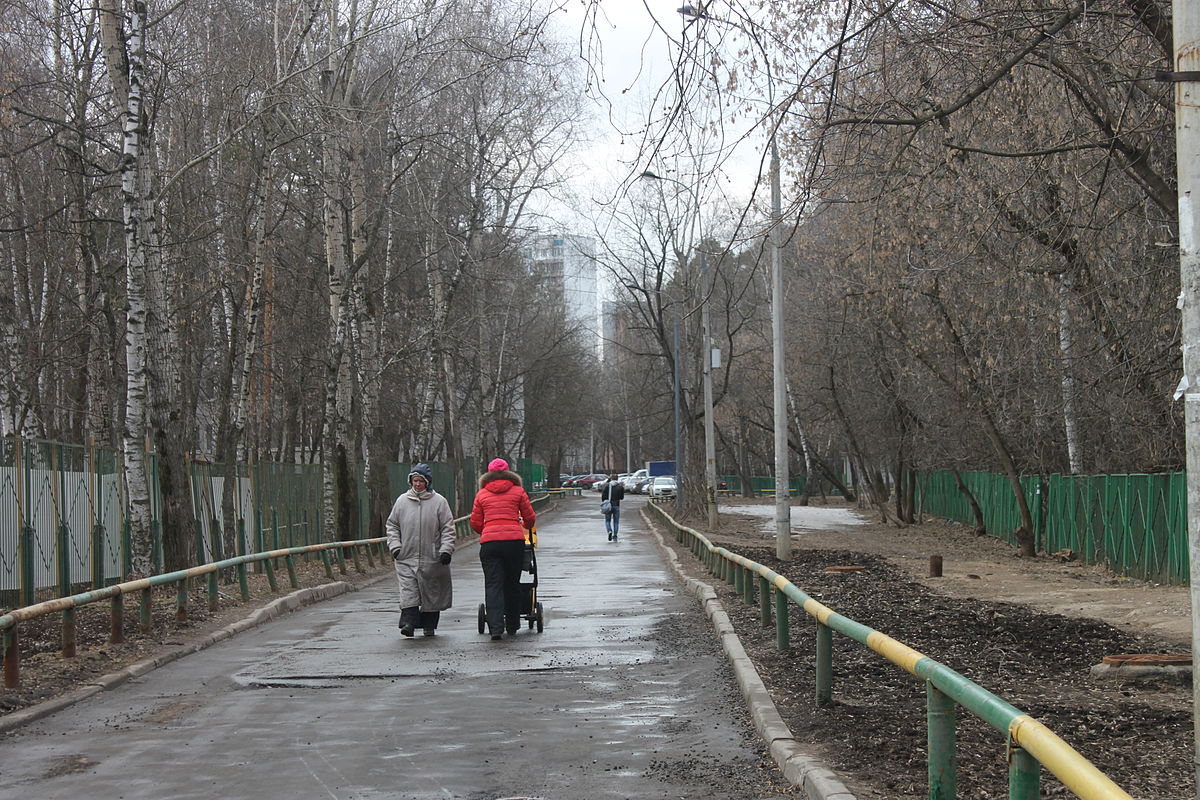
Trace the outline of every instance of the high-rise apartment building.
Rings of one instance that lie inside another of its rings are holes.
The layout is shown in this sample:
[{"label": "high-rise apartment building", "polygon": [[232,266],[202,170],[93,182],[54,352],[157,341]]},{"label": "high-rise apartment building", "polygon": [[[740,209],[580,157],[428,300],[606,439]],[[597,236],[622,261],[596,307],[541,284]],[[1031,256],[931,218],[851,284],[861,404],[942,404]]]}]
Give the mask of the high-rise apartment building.
[{"label": "high-rise apartment building", "polygon": [[544,276],[549,283],[560,288],[568,316],[577,322],[599,342],[601,331],[600,300],[595,238],[570,234],[554,233],[534,236],[529,249],[530,268],[536,273]]}]

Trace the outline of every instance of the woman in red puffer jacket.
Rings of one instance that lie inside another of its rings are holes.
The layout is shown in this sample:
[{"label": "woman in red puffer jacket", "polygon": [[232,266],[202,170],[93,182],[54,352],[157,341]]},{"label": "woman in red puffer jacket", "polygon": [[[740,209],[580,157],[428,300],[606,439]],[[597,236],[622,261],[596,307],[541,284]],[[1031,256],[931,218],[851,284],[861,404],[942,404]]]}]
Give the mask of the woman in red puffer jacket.
[{"label": "woman in red puffer jacket", "polygon": [[521,610],[521,589],[519,581],[524,552],[526,531],[533,528],[536,516],[519,475],[511,471],[506,460],[495,458],[488,465],[488,472],[481,476],[470,519],[471,526],[480,536],[480,558],[484,574],[486,621],[492,640],[500,640],[505,629],[511,637],[519,630]]}]

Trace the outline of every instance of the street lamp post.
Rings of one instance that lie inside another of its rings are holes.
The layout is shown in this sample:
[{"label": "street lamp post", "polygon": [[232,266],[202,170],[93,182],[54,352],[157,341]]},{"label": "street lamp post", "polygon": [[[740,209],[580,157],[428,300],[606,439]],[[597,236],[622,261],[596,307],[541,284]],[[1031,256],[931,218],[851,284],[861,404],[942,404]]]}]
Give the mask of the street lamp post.
[{"label": "street lamp post", "polygon": [[[701,335],[702,339],[701,358],[704,412],[705,464],[705,503],[709,529],[714,531],[718,524],[716,494],[717,489],[715,459],[715,427],[712,388],[712,344],[708,303],[708,296],[710,291],[707,258],[703,245],[703,234],[700,222],[701,208],[698,197],[694,190],[686,184],[673,178],[658,175],[649,169],[640,174],[641,178],[675,183],[691,195],[696,209],[701,281]],[[676,482],[682,484],[682,480]]]},{"label": "street lamp post", "polygon": [[660,289],[649,290],[637,284],[625,283],[625,288],[647,294],[651,291],[666,297],[675,307],[672,314],[673,342],[673,393],[674,415],[674,442],[676,473],[676,499],[678,507],[682,507],[683,497],[681,419],[681,371],[680,346],[680,314],[674,299],[670,294]]},{"label": "street lamp post", "polygon": [[[781,230],[782,226],[780,172],[780,162],[777,143],[776,126],[772,124],[769,138],[770,158],[771,207],[771,306],[774,446],[775,466],[775,522],[777,559],[788,560],[791,556],[789,450],[786,399],[786,375],[784,359],[782,252]],[[686,18],[710,20],[737,28],[754,40],[763,49],[757,38],[739,24],[729,20],[710,16],[700,7],[686,5],[676,10]],[[767,53],[763,50],[763,63],[768,83],[768,101],[770,106],[774,106],[774,82]]]}]

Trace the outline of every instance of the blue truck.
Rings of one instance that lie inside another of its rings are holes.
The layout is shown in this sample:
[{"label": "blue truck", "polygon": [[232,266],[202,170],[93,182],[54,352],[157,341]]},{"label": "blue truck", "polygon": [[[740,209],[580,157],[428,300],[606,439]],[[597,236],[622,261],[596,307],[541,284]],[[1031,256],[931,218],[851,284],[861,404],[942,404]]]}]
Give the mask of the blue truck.
[{"label": "blue truck", "polygon": [[674,460],[668,461],[650,461],[646,462],[647,475],[650,477],[661,476],[672,476],[676,474],[676,465]]}]

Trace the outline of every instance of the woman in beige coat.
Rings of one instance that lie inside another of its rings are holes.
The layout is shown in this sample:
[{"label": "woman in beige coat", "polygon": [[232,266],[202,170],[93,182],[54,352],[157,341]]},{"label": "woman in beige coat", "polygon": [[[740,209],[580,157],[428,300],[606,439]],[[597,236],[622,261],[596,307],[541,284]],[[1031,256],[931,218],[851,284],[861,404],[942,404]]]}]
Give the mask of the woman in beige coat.
[{"label": "woman in beige coat", "polygon": [[399,626],[403,636],[412,637],[416,627],[421,627],[425,636],[433,636],[442,610],[450,608],[452,603],[452,585],[449,565],[455,544],[455,532],[453,515],[445,498],[432,489],[432,475],[427,464],[417,464],[408,475],[410,489],[398,497],[386,521],[386,541],[394,560],[399,587],[401,612]]}]

